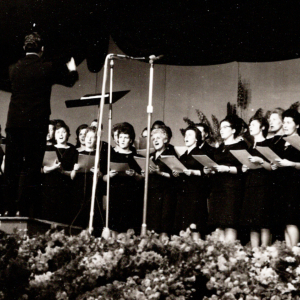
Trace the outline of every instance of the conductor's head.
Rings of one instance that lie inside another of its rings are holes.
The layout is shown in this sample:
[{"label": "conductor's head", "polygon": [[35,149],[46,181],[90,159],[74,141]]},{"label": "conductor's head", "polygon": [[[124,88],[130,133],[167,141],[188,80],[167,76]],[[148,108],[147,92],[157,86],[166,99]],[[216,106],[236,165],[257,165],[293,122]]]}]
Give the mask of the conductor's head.
[{"label": "conductor's head", "polygon": [[34,32],[30,34],[26,36],[25,35],[24,46],[25,47],[23,47],[26,53],[42,53],[43,51],[43,46],[41,36],[36,32]]}]

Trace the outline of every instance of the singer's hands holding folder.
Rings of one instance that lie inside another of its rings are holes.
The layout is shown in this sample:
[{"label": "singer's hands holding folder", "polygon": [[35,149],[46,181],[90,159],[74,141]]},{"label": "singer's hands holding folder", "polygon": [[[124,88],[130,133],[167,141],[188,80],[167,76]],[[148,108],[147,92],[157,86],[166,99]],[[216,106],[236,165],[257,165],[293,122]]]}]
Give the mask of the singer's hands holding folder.
[{"label": "singer's hands holding folder", "polygon": [[275,160],[279,165],[281,167],[296,167],[297,164],[294,162],[290,161],[286,159],[275,159]]},{"label": "singer's hands holding folder", "polygon": [[203,170],[204,172],[204,174],[210,174],[210,173],[214,174],[215,173],[212,168],[210,168],[206,166],[205,166]]},{"label": "singer's hands holding folder", "polygon": [[249,158],[248,158],[250,162],[254,163],[255,164],[261,164],[265,161],[261,158],[256,156],[249,156]]},{"label": "singer's hands holding folder", "polygon": [[61,162],[60,162],[57,160],[55,160],[53,165],[51,166],[44,166],[43,169],[44,173],[46,174],[51,172],[57,169],[60,169],[61,167]]}]

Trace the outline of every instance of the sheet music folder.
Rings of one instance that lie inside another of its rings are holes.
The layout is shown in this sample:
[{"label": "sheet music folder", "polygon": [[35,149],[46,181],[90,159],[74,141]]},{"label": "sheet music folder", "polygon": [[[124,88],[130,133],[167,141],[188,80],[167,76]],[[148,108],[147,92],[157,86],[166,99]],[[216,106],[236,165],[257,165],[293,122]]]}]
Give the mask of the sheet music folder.
[{"label": "sheet music folder", "polygon": [[[78,107],[88,106],[99,105],[101,100],[101,94],[89,94],[82,97],[80,98],[82,99],[66,100],[65,103],[67,108]],[[129,90],[124,90],[126,91],[121,91],[113,92],[112,99],[112,103],[116,102],[122,98],[131,91]],[[106,93],[105,96],[105,104],[109,104],[109,99],[110,93]]]}]

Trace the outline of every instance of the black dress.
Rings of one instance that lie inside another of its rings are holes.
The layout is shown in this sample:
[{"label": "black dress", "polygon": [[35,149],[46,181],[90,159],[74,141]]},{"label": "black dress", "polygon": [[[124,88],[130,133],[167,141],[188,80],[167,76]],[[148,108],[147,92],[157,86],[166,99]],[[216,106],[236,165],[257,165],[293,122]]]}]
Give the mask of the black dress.
[{"label": "black dress", "polygon": [[[274,204],[274,220],[276,220],[275,227],[283,229],[287,225],[300,225],[300,203],[299,199],[300,191],[300,171],[292,167],[280,167],[274,171],[274,190],[276,193],[276,197],[273,198]],[[300,162],[300,151],[289,145],[282,138],[275,148],[276,153],[283,159],[286,159],[293,162]]]},{"label": "black dress", "polygon": [[209,200],[209,224],[214,227],[229,228],[236,228],[239,223],[240,214],[242,206],[242,202],[244,193],[244,175],[241,169],[242,165],[230,152],[230,150],[236,150],[247,149],[247,144],[243,141],[234,144],[228,145],[221,144],[219,148],[216,149],[214,157],[215,162],[219,165],[233,166],[237,167],[238,174],[224,173],[217,173],[211,176],[212,180],[212,191]]},{"label": "black dress", "polygon": [[[164,232],[169,233],[174,233],[174,222],[176,206],[176,195],[177,189],[174,178],[171,171],[164,163],[160,161],[159,156],[156,160],[155,156],[155,152],[150,155],[150,158],[154,163],[160,167],[160,171],[170,174],[170,178],[164,177],[155,173],[153,174],[149,174],[148,204],[147,209],[147,230],[153,230],[158,233]],[[161,155],[173,155],[177,157],[176,151],[172,147],[164,150]]]},{"label": "black dress", "polygon": [[[74,199],[74,207],[72,211],[73,217],[73,223],[75,226],[79,226],[83,228],[87,228],[89,224],[90,213],[92,192],[94,173],[89,169],[84,169],[76,172],[76,176],[74,180],[74,190],[76,191]],[[97,232],[97,236],[101,230],[103,226],[104,220],[104,216],[102,205],[103,187],[102,180],[102,175],[98,179],[97,184],[94,207],[94,212],[93,227]],[[79,153],[77,157],[85,156],[94,164],[95,159],[96,151],[88,151],[84,150]],[[100,152],[100,172],[104,170],[106,166],[105,156],[104,156],[103,147]],[[106,153],[107,149],[106,145],[104,145],[105,152]],[[92,232],[95,234],[95,231]]]},{"label": "black dress", "polygon": [[[141,228],[142,220],[143,194],[143,180],[134,176],[130,176],[120,172],[115,176],[110,179],[109,211],[109,228],[118,232],[125,232],[129,229],[134,229],[137,234]],[[120,153],[112,150],[111,155],[111,162],[120,163],[128,163],[129,167],[134,170],[139,174],[141,173],[140,167],[134,159],[134,153]]]},{"label": "black dress", "polygon": [[[271,202],[272,181],[271,172],[263,168],[257,169],[249,169],[245,175],[246,177],[245,192],[242,209],[241,218],[241,225],[254,230],[259,230],[263,228],[270,228],[271,222],[272,203]],[[255,148],[251,147],[248,151],[252,156],[257,156],[265,159],[261,153]],[[270,140],[266,140],[261,142],[257,142],[255,146],[266,147],[270,146]]]},{"label": "black dress", "polygon": [[177,233],[181,230],[185,230],[191,223],[196,224],[197,230],[202,233],[206,233],[207,219],[208,217],[207,200],[209,194],[208,183],[208,177],[204,174],[202,165],[191,156],[196,155],[206,155],[203,151],[198,148],[194,148],[190,153],[186,151],[179,159],[188,170],[201,170],[201,176],[196,176],[194,175],[188,176],[183,173],[176,180],[178,183],[178,190],[174,229],[175,229]]},{"label": "black dress", "polygon": [[58,148],[54,146],[49,146],[45,149],[48,151],[55,151],[58,159],[61,163],[61,168],[53,171],[49,173],[43,174],[42,190],[41,213],[40,218],[52,221],[67,224],[71,224],[73,215],[72,212],[74,205],[74,184],[69,175],[62,173],[65,171],[72,171],[76,162],[78,157],[78,153],[74,146],[69,146],[69,148]]}]

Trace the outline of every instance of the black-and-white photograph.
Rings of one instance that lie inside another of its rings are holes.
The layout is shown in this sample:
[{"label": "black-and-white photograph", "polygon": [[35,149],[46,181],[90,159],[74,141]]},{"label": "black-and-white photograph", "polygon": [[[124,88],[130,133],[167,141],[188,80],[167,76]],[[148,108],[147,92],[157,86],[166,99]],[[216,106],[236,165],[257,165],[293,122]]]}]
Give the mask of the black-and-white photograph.
[{"label": "black-and-white photograph", "polygon": [[145,1],[1,0],[0,6],[0,299],[7,300],[203,300],[300,300],[300,293],[300,4],[288,1],[235,1],[229,0]]}]

